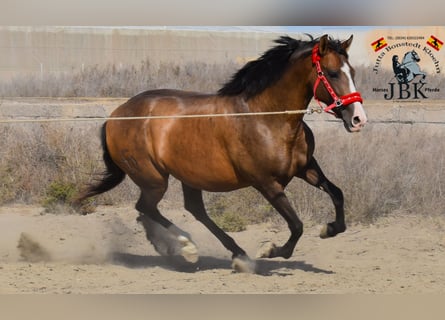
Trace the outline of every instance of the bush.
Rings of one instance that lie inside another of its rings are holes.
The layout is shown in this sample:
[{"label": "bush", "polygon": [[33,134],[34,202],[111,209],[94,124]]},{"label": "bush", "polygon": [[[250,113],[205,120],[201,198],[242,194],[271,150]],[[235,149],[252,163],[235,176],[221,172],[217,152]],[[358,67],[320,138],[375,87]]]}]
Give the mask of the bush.
[{"label": "bush", "polygon": [[246,230],[247,225],[246,221],[243,217],[238,214],[228,211],[221,214],[214,216],[212,216],[212,218],[217,225],[223,230],[227,232],[240,232]]},{"label": "bush", "polygon": [[45,212],[53,212],[51,213],[57,212],[60,207],[66,207],[71,208],[70,204],[72,199],[77,193],[77,189],[74,183],[69,183],[58,181],[53,181],[48,187],[46,191],[46,197],[42,201],[42,205],[45,209]]}]

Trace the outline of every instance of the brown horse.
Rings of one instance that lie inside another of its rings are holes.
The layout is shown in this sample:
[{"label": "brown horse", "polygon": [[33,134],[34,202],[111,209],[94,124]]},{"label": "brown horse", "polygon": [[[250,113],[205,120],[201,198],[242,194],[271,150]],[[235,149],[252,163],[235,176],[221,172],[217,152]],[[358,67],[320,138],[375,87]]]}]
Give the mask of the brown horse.
[{"label": "brown horse", "polygon": [[[326,178],[313,156],[314,140],[312,132],[303,121],[303,113],[291,113],[296,110],[305,110],[313,97],[328,105],[325,110],[342,119],[347,130],[351,132],[359,131],[367,121],[360,95],[354,88],[354,71],[348,61],[347,51],[352,41],[352,36],[346,41],[333,40],[326,36],[305,41],[283,36],[275,41],[277,45],[264,53],[260,58],[245,65],[215,95],[173,90],[156,90],[143,92],[131,98],[115,110],[111,116],[119,118],[105,122],[102,132],[103,155],[106,171],[100,181],[79,196],[78,201],[107,191],[118,185],[127,174],[142,191],[135,208],[140,212],[138,219],[145,228],[147,237],[161,254],[181,254],[189,261],[198,261],[197,250],[189,235],[174,225],[160,213],[157,206],[167,189],[169,176],[173,176],[182,182],[185,208],[211,231],[232,254],[234,270],[254,272],[254,265],[242,248],[209,218],[202,199],[202,190],[220,192],[251,186],[258,190],[287,222],[291,235],[283,246],[272,245],[260,256],[269,258],[278,257],[290,258],[303,231],[303,225],[284,193],[285,187],[295,176],[328,193],[335,207],[336,219],[324,227],[320,236],[324,239],[345,231],[343,192]],[[233,114],[258,113],[264,114],[252,116],[233,116]]]}]

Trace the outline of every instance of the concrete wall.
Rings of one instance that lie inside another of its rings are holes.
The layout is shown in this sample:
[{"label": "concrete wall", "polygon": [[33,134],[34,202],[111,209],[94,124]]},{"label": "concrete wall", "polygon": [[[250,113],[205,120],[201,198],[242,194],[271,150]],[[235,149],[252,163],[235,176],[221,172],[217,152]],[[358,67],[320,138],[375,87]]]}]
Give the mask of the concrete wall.
[{"label": "concrete wall", "polygon": [[124,65],[137,65],[146,60],[155,65],[163,62],[194,61],[204,61],[210,63],[216,63],[229,60],[233,60],[241,64],[256,57],[272,45],[272,40],[280,35],[274,33],[226,32],[193,31],[126,28],[76,27],[0,27],[0,79],[8,79],[14,75],[27,73],[36,74],[41,74],[49,72],[69,72],[75,70],[81,70],[84,66],[113,64],[117,67]]},{"label": "concrete wall", "polygon": [[[233,61],[241,65],[248,61],[256,58],[262,53],[274,45],[272,41],[282,35],[287,35],[297,38],[306,38],[304,34],[288,32],[282,33],[251,31],[225,31],[185,30],[157,27],[130,28],[122,27],[57,27],[53,26],[31,27],[22,27],[0,26],[0,80],[9,79],[14,75],[31,73],[36,75],[51,72],[70,72],[88,66],[113,64],[117,67],[124,65],[137,65],[146,60],[155,65],[166,62],[180,62],[201,61],[209,63],[217,63]],[[320,34],[312,34],[315,38],[326,32],[335,38],[346,39],[354,33],[354,44],[349,53],[355,62],[362,64],[369,60],[367,51],[369,44],[364,31],[339,27],[338,29],[330,28],[322,30]]]},{"label": "concrete wall", "polygon": [[[51,74],[77,72],[86,67],[112,65],[117,68],[130,65],[138,66],[144,61],[156,66],[162,63],[172,62],[176,65],[196,61],[208,63],[220,63],[235,62],[241,65],[250,60],[255,59],[262,53],[273,45],[272,41],[284,33],[240,31],[181,30],[177,29],[157,27],[129,28],[123,27],[48,27],[0,27],[0,81],[5,81],[17,75],[45,76]],[[330,27],[313,36],[317,37],[326,32],[336,38],[345,39],[354,34],[354,42],[349,52],[352,65],[369,67],[369,72],[361,75],[367,88],[374,98],[374,89],[383,90],[394,77],[390,72],[388,77],[384,71],[392,71],[391,55],[403,56],[410,47],[404,46],[406,42],[416,45],[421,59],[420,68],[428,74],[427,84],[434,92],[428,94],[428,98],[445,99],[444,91],[438,76],[443,77],[442,66],[445,59],[445,46],[439,50],[435,50],[428,46],[427,42],[431,34],[445,42],[445,27],[414,27],[362,28],[358,27],[342,28]],[[388,44],[387,48],[375,52],[371,43],[383,36]],[[296,38],[305,38],[302,34],[287,34]],[[379,95],[377,99],[383,99],[383,95]]]}]

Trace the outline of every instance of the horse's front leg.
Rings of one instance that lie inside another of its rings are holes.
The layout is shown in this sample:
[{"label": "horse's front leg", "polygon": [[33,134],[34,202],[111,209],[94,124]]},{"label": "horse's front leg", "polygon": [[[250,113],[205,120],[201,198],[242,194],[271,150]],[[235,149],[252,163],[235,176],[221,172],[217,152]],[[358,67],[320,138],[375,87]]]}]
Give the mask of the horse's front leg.
[{"label": "horse's front leg", "polygon": [[306,167],[302,171],[297,174],[298,177],[303,179],[312,185],[328,193],[332,200],[335,207],[336,217],[335,221],[327,224],[321,231],[320,236],[322,239],[333,237],[340,233],[344,232],[346,229],[344,211],[344,199],[342,190],[336,186],[326,178],[314,157],[312,158]]},{"label": "horse's front leg", "polygon": [[256,187],[270,203],[280,214],[286,221],[291,233],[290,237],[286,243],[281,247],[271,244],[260,252],[256,255],[261,258],[266,258],[283,257],[287,259],[292,255],[296,245],[303,232],[303,225],[289,201],[284,192],[284,188],[281,184],[274,182],[269,185],[260,187]]}]

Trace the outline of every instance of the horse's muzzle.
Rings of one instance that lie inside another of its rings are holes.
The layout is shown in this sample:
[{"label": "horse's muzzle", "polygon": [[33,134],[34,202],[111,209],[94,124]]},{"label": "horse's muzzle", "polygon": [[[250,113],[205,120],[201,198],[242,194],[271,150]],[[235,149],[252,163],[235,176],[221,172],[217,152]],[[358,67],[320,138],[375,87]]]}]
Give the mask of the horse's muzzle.
[{"label": "horse's muzzle", "polygon": [[367,117],[365,112],[361,103],[356,102],[349,105],[342,110],[342,116],[346,130],[349,132],[359,132],[364,126],[367,122]]}]

